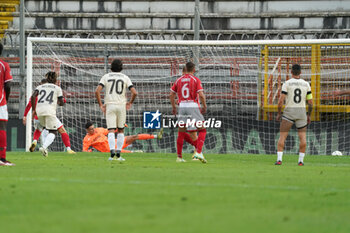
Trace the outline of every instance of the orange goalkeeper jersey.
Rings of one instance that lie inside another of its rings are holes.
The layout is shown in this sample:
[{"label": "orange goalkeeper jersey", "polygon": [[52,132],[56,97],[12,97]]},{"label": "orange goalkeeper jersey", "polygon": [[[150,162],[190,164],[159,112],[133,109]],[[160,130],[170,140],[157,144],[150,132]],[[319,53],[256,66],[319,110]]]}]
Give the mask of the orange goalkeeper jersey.
[{"label": "orange goalkeeper jersey", "polygon": [[83,151],[86,152],[87,152],[90,147],[93,147],[99,151],[104,152],[108,152],[110,151],[108,141],[108,139],[106,135],[108,134],[108,130],[103,128],[95,128],[94,132],[96,132],[92,135],[88,134],[84,137],[83,144]]},{"label": "orange goalkeeper jersey", "polygon": [[[90,147],[92,147],[96,149],[101,152],[110,152],[109,144],[108,143],[108,139],[106,135],[108,134],[108,130],[104,128],[95,128],[95,133],[92,135],[88,134],[84,137],[83,142],[83,150],[84,152],[88,152]],[[124,139],[123,149],[128,146],[126,143],[126,136]],[[127,151],[122,150],[122,152],[126,153]]]}]

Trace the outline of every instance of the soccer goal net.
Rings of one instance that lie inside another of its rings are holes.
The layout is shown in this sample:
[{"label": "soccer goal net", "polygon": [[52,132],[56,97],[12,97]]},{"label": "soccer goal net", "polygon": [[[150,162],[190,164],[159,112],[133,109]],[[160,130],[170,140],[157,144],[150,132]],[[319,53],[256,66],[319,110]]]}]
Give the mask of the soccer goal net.
[{"label": "soccer goal net", "polygon": [[[85,123],[90,120],[97,127],[106,127],[106,121],[97,103],[94,93],[101,77],[110,70],[110,62],[117,57],[125,63],[123,72],[130,77],[139,94],[132,108],[127,114],[127,125],[124,135],[149,134],[156,134],[160,129],[150,128],[151,124],[146,124],[148,112],[158,112],[162,115],[157,119],[164,129],[163,139],[135,141],[130,150],[141,150],[147,152],[175,153],[177,132],[170,122],[173,118],[169,98],[170,87],[181,74],[186,62],[193,61],[197,66],[196,76],[202,81],[207,101],[208,110],[204,118],[222,122],[219,128],[209,127],[204,147],[204,153],[248,153],[271,154],[276,153],[276,145],[279,135],[279,124],[276,120],[278,99],[284,82],[291,78],[291,66],[295,63],[301,64],[302,70],[301,77],[311,84],[314,100],[314,107],[311,124],[308,128],[307,139],[308,145],[307,154],[329,154],[333,151],[339,150],[346,154],[350,152],[350,134],[346,133],[350,125],[349,117],[350,107],[350,95],[335,96],[333,91],[350,89],[350,40],[275,40],[253,41],[163,41],[84,39],[28,38],[27,50],[27,100],[33,90],[48,71],[56,71],[59,75],[60,84],[67,100],[66,105],[57,109],[57,116],[63,123],[70,136],[73,150],[81,151],[83,138],[86,134]],[[293,126],[287,139],[285,151],[289,153],[297,153],[299,141],[297,131]],[[60,138],[56,136],[56,141],[49,149],[58,151],[65,150]],[[27,149],[31,142],[32,124],[27,124]],[[191,146],[184,146],[185,152],[192,152]]]}]

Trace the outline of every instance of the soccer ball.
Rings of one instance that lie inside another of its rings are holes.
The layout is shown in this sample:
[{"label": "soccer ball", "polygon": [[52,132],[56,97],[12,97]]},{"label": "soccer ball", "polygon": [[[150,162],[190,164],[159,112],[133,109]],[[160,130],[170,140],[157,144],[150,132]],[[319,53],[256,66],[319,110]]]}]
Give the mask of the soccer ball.
[{"label": "soccer ball", "polygon": [[332,151],[332,156],[342,156],[342,152],[338,151],[334,151],[333,153]]}]

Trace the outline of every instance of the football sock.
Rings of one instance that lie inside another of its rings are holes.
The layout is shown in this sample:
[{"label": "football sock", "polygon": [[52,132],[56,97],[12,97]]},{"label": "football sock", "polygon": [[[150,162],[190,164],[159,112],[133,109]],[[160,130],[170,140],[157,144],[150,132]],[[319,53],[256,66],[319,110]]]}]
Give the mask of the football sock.
[{"label": "football sock", "polygon": [[110,154],[112,158],[115,156],[115,150],[110,150]]},{"label": "football sock", "polygon": [[0,159],[6,159],[6,154],[7,138],[6,131],[4,130],[0,130]]},{"label": "football sock", "polygon": [[49,131],[45,129],[44,129],[41,134],[42,142],[43,145],[44,143],[44,142],[46,138],[49,133]]},{"label": "football sock", "polygon": [[38,141],[38,139],[39,139],[41,135],[41,131],[37,129],[37,130],[34,131],[33,137],[33,141]]},{"label": "football sock", "polygon": [[155,136],[157,135],[145,134],[138,134],[138,140],[147,140],[157,138]]},{"label": "football sock", "polygon": [[305,156],[305,153],[301,153],[300,151],[299,155],[299,159],[298,163],[301,162],[303,163],[303,160]]},{"label": "football sock", "polygon": [[112,133],[108,133],[108,140],[110,151],[115,150],[115,134],[114,132]]},{"label": "football sock", "polygon": [[70,139],[68,134],[67,133],[63,133],[62,135],[61,133],[61,137],[64,144],[68,151],[68,147],[70,149],[71,144],[70,143]]},{"label": "football sock", "polygon": [[44,143],[43,144],[43,148],[46,149],[51,145],[55,138],[55,134],[51,133],[49,133],[45,139]]},{"label": "football sock", "polygon": [[197,147],[196,146],[197,139],[196,142],[195,140],[194,142],[188,133],[185,133],[184,138],[184,140],[193,146]]},{"label": "football sock", "polygon": [[117,146],[116,150],[117,148],[117,154],[119,151],[119,154],[122,149],[123,143],[124,145],[124,133],[118,133],[117,138]]},{"label": "football sock", "polygon": [[283,152],[277,152],[277,161],[282,161]]},{"label": "football sock", "polygon": [[177,154],[179,158],[182,158],[182,154],[184,139],[186,132],[178,132],[177,145]]},{"label": "football sock", "polygon": [[197,140],[197,144],[196,149],[197,147],[197,153],[202,153],[202,147],[203,147],[207,131],[205,130],[207,129],[201,129],[203,130],[199,130],[198,138]]}]

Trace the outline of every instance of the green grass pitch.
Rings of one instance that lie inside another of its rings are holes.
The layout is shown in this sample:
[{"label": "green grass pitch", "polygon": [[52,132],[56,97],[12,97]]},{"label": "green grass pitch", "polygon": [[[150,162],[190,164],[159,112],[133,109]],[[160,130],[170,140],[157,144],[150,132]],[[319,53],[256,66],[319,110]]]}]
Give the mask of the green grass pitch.
[{"label": "green grass pitch", "polygon": [[208,164],[202,164],[198,161],[191,161],[189,153],[184,156],[188,163],[175,163],[175,154],[125,154],[126,162],[107,161],[108,154],[96,153],[79,153],[73,156],[65,153],[50,153],[48,158],[42,157],[39,153],[9,152],[8,159],[17,165],[13,167],[0,167],[0,208],[1,232],[6,233],[57,233],[135,232],[166,233],[199,232],[203,233],[236,232],[309,232],[325,233],[336,232],[350,232],[350,157],[314,156],[306,156],[304,168],[297,166],[297,156],[285,154],[282,166],[274,166],[276,155],[207,155]]}]

